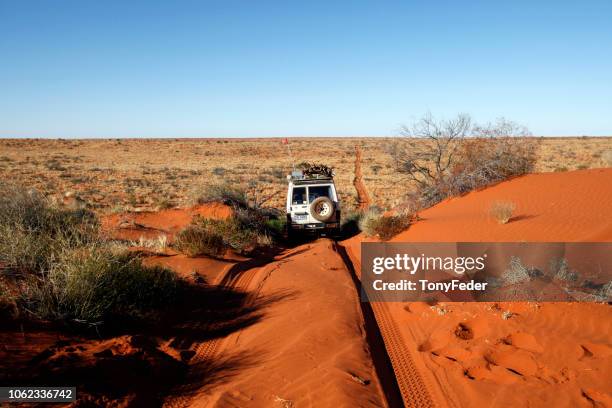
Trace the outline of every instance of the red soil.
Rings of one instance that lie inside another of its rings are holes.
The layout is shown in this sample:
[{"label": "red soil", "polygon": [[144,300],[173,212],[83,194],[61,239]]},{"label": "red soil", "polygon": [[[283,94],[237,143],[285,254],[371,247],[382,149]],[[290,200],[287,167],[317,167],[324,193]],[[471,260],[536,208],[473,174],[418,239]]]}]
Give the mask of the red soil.
[{"label": "red soil", "polygon": [[[433,305],[418,303],[386,303],[381,306],[392,316],[415,363],[427,369],[422,374],[433,398],[442,406],[519,406],[542,407],[612,406],[612,316],[609,305],[581,303],[477,303],[447,302]],[[489,188],[445,201],[421,213],[421,220],[391,240],[397,242],[495,241],[500,242],[526,241],[612,242],[612,168],[565,173],[533,174],[498,184]],[[494,200],[513,201],[516,205],[515,215],[508,224],[500,225],[488,215],[488,209]],[[373,239],[357,236],[343,243],[359,271],[360,242]]]},{"label": "red soil", "polygon": [[103,230],[108,232],[112,238],[136,241],[141,238],[148,239],[155,239],[161,235],[165,235],[170,241],[175,234],[191,223],[194,217],[199,216],[206,218],[221,219],[225,219],[231,216],[232,210],[230,206],[220,203],[212,202],[186,209],[170,209],[157,212],[142,212],[120,213],[103,218],[102,223]]},{"label": "red soil", "polygon": [[[146,395],[162,392],[166,406],[264,407],[339,406],[397,406],[388,392],[382,358],[372,347],[370,321],[365,320],[352,277],[335,244],[326,239],[253,258],[232,257],[225,259],[189,258],[170,251],[150,257],[146,262],[166,264],[197,285],[222,291],[214,310],[225,306],[224,290],[230,290],[240,301],[242,312],[222,321],[212,320],[206,308],[190,310],[190,318],[179,325],[162,326],[164,334],[97,340],[72,339],[70,344],[51,345],[52,339],[45,333],[36,347],[12,346],[19,332],[8,333],[0,353],[5,369],[19,370],[24,364],[34,371],[83,367],[84,376],[102,372],[104,378],[116,378],[109,386],[124,390],[120,397],[96,397],[95,405],[130,402],[155,403]],[[612,316],[608,305],[557,303],[446,303],[431,305],[420,303],[372,304],[407,406],[532,406],[610,406],[612,377]],[[444,202],[419,214],[423,219],[396,237],[394,241],[612,241],[612,169],[526,176]],[[110,236],[132,240],[172,235],[191,222],[193,216],[228,217],[231,209],[216,203],[190,209],[111,216],[102,222]],[[512,200],[517,206],[515,218],[504,226],[489,218],[487,209],[493,200]],[[361,235],[342,243],[358,272]],[[129,390],[127,375],[135,370],[146,376],[146,384],[136,382]],[[29,359],[34,351],[42,351],[35,363]]]}]

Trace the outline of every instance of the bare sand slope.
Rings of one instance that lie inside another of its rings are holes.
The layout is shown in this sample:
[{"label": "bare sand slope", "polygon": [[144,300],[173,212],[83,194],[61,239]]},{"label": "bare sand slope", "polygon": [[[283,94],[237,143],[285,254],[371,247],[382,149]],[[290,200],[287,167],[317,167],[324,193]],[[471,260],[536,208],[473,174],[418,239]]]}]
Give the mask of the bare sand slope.
[{"label": "bare sand slope", "polygon": [[[206,283],[245,292],[248,296],[243,308],[256,316],[250,323],[230,333],[202,341],[181,336],[169,340],[166,344],[171,354],[193,355],[189,360],[190,372],[184,384],[180,384],[166,401],[166,406],[255,406],[384,406],[385,402],[369,351],[357,293],[349,271],[330,240],[321,240],[285,251],[260,255],[252,259],[227,253],[223,260],[201,257],[191,258],[167,248],[163,254],[148,257],[145,261],[171,267],[186,279],[202,277]],[[103,226],[111,237],[138,241],[141,237],[152,240],[164,234],[170,241],[174,234],[189,224],[194,217],[223,218],[231,215],[231,209],[215,202],[193,208],[114,215],[104,219]],[[194,328],[214,331],[214,324],[194,321]]]},{"label": "bare sand slope", "polygon": [[241,270],[232,279],[225,276],[221,281],[232,282],[234,288],[246,291],[254,302],[268,303],[258,322],[223,338],[193,346],[196,354],[190,362],[193,380],[199,378],[198,370],[207,370],[207,360],[219,367],[208,382],[179,387],[175,396],[168,399],[166,406],[223,407],[276,407],[303,406],[322,407],[345,406],[385,406],[384,400],[366,342],[364,325],[355,287],[343,261],[335,251],[331,240],[320,240],[282,253],[269,262],[257,267]]},{"label": "bare sand slope", "polygon": [[[376,305],[391,317],[416,366],[428,367],[422,376],[430,388],[432,399],[441,394],[444,399],[436,405],[464,407],[482,406],[493,407],[523,406],[536,407],[599,407],[612,406],[612,313],[608,304],[551,303],[448,303],[430,305],[422,303],[388,303]],[[612,168],[564,173],[534,174],[501,183],[486,189],[448,200],[421,213],[423,219],[392,240],[398,242],[475,241],[612,241]],[[488,216],[488,208],[494,200],[513,201],[517,207],[514,219],[506,225],[500,225]],[[367,240],[360,235],[342,243],[359,271],[360,242]],[[399,379],[403,374],[400,366],[393,362]],[[394,355],[389,342],[385,339],[389,354]],[[408,395],[407,405],[416,406]]]},{"label": "bare sand slope", "polygon": [[[595,169],[561,173],[548,173],[534,174],[514,179],[461,197],[453,198],[424,211],[419,215],[425,220],[417,223],[404,232],[395,237],[393,241],[431,242],[480,241],[512,242],[527,241],[557,241],[561,242],[588,241],[612,241],[612,169]],[[489,214],[490,207],[496,201],[509,201],[517,205],[509,224],[501,225]]]}]

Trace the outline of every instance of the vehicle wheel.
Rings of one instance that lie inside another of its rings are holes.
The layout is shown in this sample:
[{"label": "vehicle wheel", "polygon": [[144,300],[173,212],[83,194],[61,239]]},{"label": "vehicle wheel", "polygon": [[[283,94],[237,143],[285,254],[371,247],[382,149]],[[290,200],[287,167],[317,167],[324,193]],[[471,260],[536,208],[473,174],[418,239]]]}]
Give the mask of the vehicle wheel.
[{"label": "vehicle wheel", "polygon": [[331,219],[335,211],[333,202],[329,198],[325,197],[319,197],[313,201],[310,207],[310,212],[313,217],[317,220],[321,222],[325,222]]}]

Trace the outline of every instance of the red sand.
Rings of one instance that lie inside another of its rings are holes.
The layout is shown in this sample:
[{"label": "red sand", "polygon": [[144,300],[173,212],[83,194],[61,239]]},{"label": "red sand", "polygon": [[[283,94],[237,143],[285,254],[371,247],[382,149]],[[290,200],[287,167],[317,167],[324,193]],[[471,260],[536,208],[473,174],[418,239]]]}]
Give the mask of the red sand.
[{"label": "red sand", "polygon": [[[40,365],[54,367],[61,355],[92,368],[117,360],[131,364],[134,358],[144,359],[157,370],[151,376],[152,389],[176,380],[165,401],[166,406],[261,407],[397,406],[383,395],[382,384],[389,384],[380,354],[371,352],[372,327],[367,327],[350,272],[333,243],[326,239],[255,259],[234,257],[229,259],[190,258],[170,252],[147,260],[176,268],[182,276],[191,279],[195,271],[210,283],[247,293],[244,309],[253,309],[256,317],[246,323],[240,320],[226,333],[217,329],[214,322],[196,320],[168,337],[150,339],[125,337],[102,341],[87,341],[68,352],[64,347],[50,347]],[[612,406],[612,316],[608,305],[556,303],[440,303],[433,305],[418,303],[376,304],[371,304],[407,406],[507,407],[512,406],[549,407]],[[524,176],[462,197],[448,200],[421,213],[423,219],[396,237],[393,241],[612,241],[612,169]],[[104,228],[114,237],[133,240],[173,234],[191,222],[194,215],[225,217],[232,213],[228,207],[217,204],[188,209],[112,216],[103,221]],[[488,208],[494,200],[509,200],[517,203],[516,218],[501,226],[488,217]],[[342,243],[358,272],[362,235]],[[182,373],[184,361],[190,370],[186,377],[164,375],[169,369]],[[122,362],[111,370],[131,371]],[[135,399],[147,394],[146,387],[136,391]],[[193,333],[217,333],[207,339]]]},{"label": "red sand", "polygon": [[178,401],[196,407],[205,406],[226,407],[353,406],[372,407],[384,405],[380,387],[365,340],[364,327],[356,291],[345,265],[334,249],[333,243],[328,240],[320,240],[285,252],[263,266],[243,271],[235,283],[235,287],[247,290],[259,299],[280,296],[284,298],[268,306],[260,322],[208,345],[202,353],[198,352],[191,362],[196,368],[199,361],[210,359],[230,362],[235,361],[238,367],[219,382],[201,387],[189,395],[168,400],[170,407]]},{"label": "red sand", "polygon": [[[386,303],[379,306],[391,315],[401,334],[402,339],[416,365],[428,368],[422,374],[433,398],[441,406],[486,406],[497,407],[516,406],[545,407],[612,406],[612,316],[609,305],[566,303],[518,303],[440,303],[433,305],[418,303]],[[420,213],[422,220],[394,238],[393,242],[514,241],[612,241],[612,168],[564,173],[533,174],[505,182],[486,189],[448,200]],[[488,209],[494,200],[513,201],[517,206],[514,217],[508,224],[500,225],[488,215]],[[343,243],[359,271],[360,242],[365,238],[358,236]]]},{"label": "red sand", "polygon": [[141,238],[148,239],[154,239],[161,235],[165,235],[170,241],[175,234],[191,223],[194,217],[199,216],[206,218],[223,219],[230,217],[232,213],[231,206],[216,202],[212,202],[186,209],[170,209],[157,212],[143,212],[121,213],[111,215],[102,219],[102,229],[108,232],[112,238],[137,241]]}]

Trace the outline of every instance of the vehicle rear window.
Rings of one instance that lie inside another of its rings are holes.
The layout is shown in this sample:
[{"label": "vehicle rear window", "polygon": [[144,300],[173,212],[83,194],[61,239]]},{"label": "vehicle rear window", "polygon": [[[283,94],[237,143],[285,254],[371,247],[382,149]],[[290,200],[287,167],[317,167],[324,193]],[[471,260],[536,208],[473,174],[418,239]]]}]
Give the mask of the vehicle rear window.
[{"label": "vehicle rear window", "polygon": [[330,198],[331,194],[330,193],[330,187],[328,186],[310,186],[308,190],[309,190],[309,202],[312,203],[316,198],[321,197],[326,197]]},{"label": "vehicle rear window", "polygon": [[292,203],[293,205],[304,204],[306,203],[306,188],[304,187],[295,187],[294,189],[293,187],[292,198]]}]

